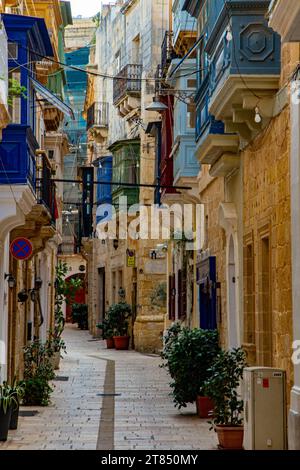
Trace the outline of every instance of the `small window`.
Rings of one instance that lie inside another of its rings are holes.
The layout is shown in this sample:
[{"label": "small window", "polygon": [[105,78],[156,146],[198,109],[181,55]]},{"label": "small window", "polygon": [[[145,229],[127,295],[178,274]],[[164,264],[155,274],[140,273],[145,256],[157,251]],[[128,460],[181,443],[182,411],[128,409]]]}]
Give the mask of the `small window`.
[{"label": "small window", "polygon": [[195,104],[192,103],[187,105],[187,127],[193,129],[191,128],[195,128],[196,122],[196,113]]},{"label": "small window", "polygon": [[8,43],[8,59],[18,59],[18,45],[17,43],[9,42]]},{"label": "small window", "polygon": [[192,89],[196,88],[197,84],[197,80],[193,79],[188,79],[187,82],[187,87],[190,88],[194,88]]},{"label": "small window", "polygon": [[121,58],[120,51],[118,51],[115,56],[115,67],[116,73],[119,73],[121,69]]},{"label": "small window", "polygon": [[48,157],[50,160],[54,159],[54,150],[48,150]]}]

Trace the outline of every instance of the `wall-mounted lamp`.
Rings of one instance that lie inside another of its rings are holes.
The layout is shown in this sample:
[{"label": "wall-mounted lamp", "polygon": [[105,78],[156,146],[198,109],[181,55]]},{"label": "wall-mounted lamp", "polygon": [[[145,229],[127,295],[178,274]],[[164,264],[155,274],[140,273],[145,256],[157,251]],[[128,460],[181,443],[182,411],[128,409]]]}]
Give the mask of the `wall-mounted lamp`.
[{"label": "wall-mounted lamp", "polygon": [[125,299],[126,295],[125,289],[121,287],[120,286],[118,293],[120,298]]},{"label": "wall-mounted lamp", "polygon": [[167,106],[162,102],[159,100],[158,96],[156,96],[153,98],[153,102],[144,109],[148,111],[162,112],[168,110],[168,106]]},{"label": "wall-mounted lamp", "polygon": [[6,274],[4,275],[5,281],[7,278],[8,285],[10,289],[13,289],[16,285],[16,281],[15,277],[12,274],[8,273],[10,274]]},{"label": "wall-mounted lamp", "polygon": [[35,289],[37,290],[41,289],[43,282],[43,280],[39,277],[38,276],[35,280]]},{"label": "wall-mounted lamp", "polygon": [[115,250],[117,250],[119,245],[119,240],[118,239],[114,239],[113,242],[113,246]]},{"label": "wall-mounted lamp", "polygon": [[23,303],[27,301],[28,297],[28,293],[26,289],[24,289],[18,293],[18,301],[19,303]]}]

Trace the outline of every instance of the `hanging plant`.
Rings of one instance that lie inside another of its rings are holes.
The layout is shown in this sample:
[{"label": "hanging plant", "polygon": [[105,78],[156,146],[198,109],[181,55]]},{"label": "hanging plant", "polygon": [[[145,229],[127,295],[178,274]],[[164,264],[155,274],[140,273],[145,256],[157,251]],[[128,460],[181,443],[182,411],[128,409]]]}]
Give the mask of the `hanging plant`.
[{"label": "hanging plant", "polygon": [[172,241],[176,243],[177,244],[183,244],[189,242],[189,243],[193,242],[195,237],[193,231],[189,231],[187,234],[185,231],[179,230],[173,230],[170,235],[170,241]]},{"label": "hanging plant", "polygon": [[8,104],[9,106],[13,106],[13,99],[16,98],[22,98],[27,99],[27,94],[26,96],[27,88],[25,87],[20,85],[20,84],[17,79],[11,78],[8,81],[9,85],[8,90]]}]

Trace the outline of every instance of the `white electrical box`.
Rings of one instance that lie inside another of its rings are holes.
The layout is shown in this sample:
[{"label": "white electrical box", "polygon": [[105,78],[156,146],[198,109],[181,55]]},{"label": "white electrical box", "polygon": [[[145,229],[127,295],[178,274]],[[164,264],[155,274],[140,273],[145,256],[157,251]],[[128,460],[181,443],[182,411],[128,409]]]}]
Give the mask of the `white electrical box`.
[{"label": "white electrical box", "polygon": [[287,449],[286,397],[285,387],[286,381],[286,375],[284,370],[264,367],[252,367],[244,369],[244,379],[243,383],[244,393],[244,450],[283,450]]}]

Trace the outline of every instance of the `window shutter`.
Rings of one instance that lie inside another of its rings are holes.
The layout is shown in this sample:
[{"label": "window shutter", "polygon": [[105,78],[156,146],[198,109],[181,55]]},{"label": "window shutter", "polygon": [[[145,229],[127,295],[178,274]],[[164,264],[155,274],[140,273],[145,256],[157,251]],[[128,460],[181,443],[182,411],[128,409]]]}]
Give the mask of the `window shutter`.
[{"label": "window shutter", "polygon": [[187,311],[187,282],[186,271],[184,270],[179,270],[178,273],[178,295],[177,299],[178,305],[178,318],[181,319],[186,317]]},{"label": "window shutter", "polygon": [[168,298],[169,320],[175,320],[175,275],[173,274],[169,276],[169,287]]},{"label": "window shutter", "polygon": [[178,314],[178,319],[182,318],[182,272],[180,269],[177,274],[177,296]]},{"label": "window shutter", "polygon": [[185,269],[182,273],[182,282],[181,295],[182,313],[182,318],[185,318],[187,314],[187,272]]}]

